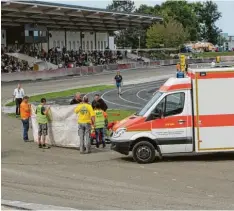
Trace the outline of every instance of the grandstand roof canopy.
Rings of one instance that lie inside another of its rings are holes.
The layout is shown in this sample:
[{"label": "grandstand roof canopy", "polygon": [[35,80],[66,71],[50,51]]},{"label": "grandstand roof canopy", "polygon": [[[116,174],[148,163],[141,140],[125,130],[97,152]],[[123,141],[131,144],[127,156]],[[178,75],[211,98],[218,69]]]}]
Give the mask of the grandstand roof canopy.
[{"label": "grandstand roof canopy", "polygon": [[159,21],[163,19],[159,17],[137,14],[131,14],[120,12],[113,12],[103,9],[84,7],[79,6],[62,4],[45,2],[37,1],[1,1],[1,24],[4,28],[8,27],[17,26],[21,26],[25,24],[34,24],[43,25],[50,29],[62,29],[82,31],[95,31],[112,32],[117,30],[124,29],[130,27],[135,27],[141,25],[148,25],[155,21]]}]

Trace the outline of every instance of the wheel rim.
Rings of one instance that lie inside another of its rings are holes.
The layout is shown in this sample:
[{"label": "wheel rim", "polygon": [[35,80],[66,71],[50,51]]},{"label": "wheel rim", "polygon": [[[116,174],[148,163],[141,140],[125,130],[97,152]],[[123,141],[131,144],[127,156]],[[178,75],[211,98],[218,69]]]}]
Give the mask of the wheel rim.
[{"label": "wheel rim", "polygon": [[141,146],[137,149],[136,153],[137,157],[141,160],[146,160],[150,158],[151,156],[151,151],[149,147],[145,146]]}]

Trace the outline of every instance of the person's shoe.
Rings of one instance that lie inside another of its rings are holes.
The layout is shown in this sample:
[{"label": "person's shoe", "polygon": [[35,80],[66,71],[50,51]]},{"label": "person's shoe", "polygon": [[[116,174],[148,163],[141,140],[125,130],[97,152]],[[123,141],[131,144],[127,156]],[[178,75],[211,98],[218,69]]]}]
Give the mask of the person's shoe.
[{"label": "person's shoe", "polygon": [[84,151],[81,151],[80,154],[85,154]]},{"label": "person's shoe", "polygon": [[40,144],[37,146],[40,148],[42,148],[42,145]]},{"label": "person's shoe", "polygon": [[107,147],[106,146],[105,142],[103,145],[103,148]]},{"label": "person's shoe", "polygon": [[96,145],[96,148],[99,148],[99,145]]},{"label": "person's shoe", "polygon": [[44,144],[41,146],[45,149],[49,149],[51,147],[46,145],[47,144]]}]

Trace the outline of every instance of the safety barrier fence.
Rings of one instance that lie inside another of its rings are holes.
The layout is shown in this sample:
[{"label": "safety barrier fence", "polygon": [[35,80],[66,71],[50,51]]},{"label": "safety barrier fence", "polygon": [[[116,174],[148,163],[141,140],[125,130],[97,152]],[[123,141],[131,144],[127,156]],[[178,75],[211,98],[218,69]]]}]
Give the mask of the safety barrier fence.
[{"label": "safety barrier fence", "polygon": [[[173,59],[169,60],[162,60],[146,62],[137,62],[121,64],[115,64],[95,66],[82,67],[72,68],[63,68],[54,70],[34,71],[17,72],[11,73],[5,73],[1,74],[1,81],[4,82],[16,81],[33,80],[42,80],[55,78],[59,77],[74,76],[78,76],[91,75],[109,71],[132,69],[141,68],[163,66],[168,66],[177,64],[179,61],[179,59]],[[215,59],[213,58],[207,58],[203,59],[188,59],[188,64],[210,63]],[[221,61],[224,62],[229,62],[227,61],[233,62],[234,60],[234,56],[229,56],[227,57],[221,57]]]}]

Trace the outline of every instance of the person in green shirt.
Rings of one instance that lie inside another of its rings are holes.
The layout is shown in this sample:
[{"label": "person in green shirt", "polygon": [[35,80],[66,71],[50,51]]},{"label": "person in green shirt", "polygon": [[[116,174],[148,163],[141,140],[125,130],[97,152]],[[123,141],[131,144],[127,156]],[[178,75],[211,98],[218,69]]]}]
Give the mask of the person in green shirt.
[{"label": "person in green shirt", "polygon": [[39,148],[49,148],[46,145],[46,137],[48,134],[48,113],[50,109],[50,106],[45,107],[46,103],[46,99],[44,98],[41,99],[41,104],[37,106],[36,113],[36,117],[38,124],[38,144]]}]

